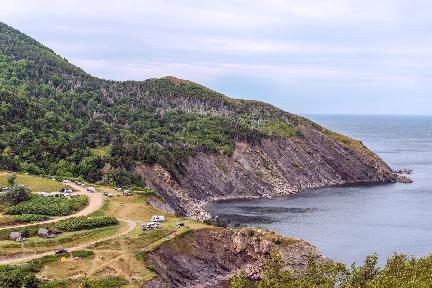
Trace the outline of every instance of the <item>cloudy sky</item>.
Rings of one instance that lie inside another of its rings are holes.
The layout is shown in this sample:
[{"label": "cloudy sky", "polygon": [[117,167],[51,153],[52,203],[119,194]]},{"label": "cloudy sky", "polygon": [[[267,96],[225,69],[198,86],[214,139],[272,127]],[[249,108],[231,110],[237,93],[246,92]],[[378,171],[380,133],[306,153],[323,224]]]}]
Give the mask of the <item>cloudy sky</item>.
[{"label": "cloudy sky", "polygon": [[297,0],[246,0],[218,1],[186,0],[182,1],[156,0],[151,1],[125,0],[118,1],[100,0],[0,0],[0,20],[35,38],[75,64],[96,76],[118,80],[132,79],[137,80],[171,75],[201,83],[232,97],[263,100],[295,113],[354,114],[432,114],[432,1],[403,0]]}]

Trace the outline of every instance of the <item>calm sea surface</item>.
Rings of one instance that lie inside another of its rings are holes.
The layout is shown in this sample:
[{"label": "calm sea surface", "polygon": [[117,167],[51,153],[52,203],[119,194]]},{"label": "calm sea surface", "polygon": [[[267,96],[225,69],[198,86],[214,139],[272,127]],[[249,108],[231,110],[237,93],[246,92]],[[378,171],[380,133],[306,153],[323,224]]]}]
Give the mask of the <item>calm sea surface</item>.
[{"label": "calm sea surface", "polygon": [[268,228],[287,236],[302,238],[317,246],[327,257],[350,264],[362,262],[366,255],[377,253],[382,260],[396,252],[424,256],[432,253],[432,117],[412,116],[337,116],[309,115],[307,117],[333,130],[358,139],[385,160],[393,169],[412,168],[415,173],[410,177],[414,180],[414,184],[392,184],[369,186],[323,188],[305,191],[289,197],[274,199],[254,200],[215,204],[208,209],[233,224],[243,224]]}]

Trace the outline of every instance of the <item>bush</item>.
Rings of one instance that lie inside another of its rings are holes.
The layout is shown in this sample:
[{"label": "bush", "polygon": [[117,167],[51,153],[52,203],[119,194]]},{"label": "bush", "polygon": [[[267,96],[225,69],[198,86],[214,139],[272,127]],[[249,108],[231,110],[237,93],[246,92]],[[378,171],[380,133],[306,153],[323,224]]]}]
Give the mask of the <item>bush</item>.
[{"label": "bush", "polygon": [[35,288],[39,287],[40,282],[33,273],[22,268],[16,266],[2,265],[0,268],[0,287],[5,288]]},{"label": "bush", "polygon": [[70,287],[68,283],[68,281],[62,280],[53,280],[55,281],[44,282],[39,286],[42,288],[66,288]]},{"label": "bush", "polygon": [[[16,205],[31,198],[31,194],[30,190],[27,186],[21,185],[14,185],[10,187],[10,189],[3,195],[2,196],[2,202],[11,205]],[[16,174],[11,174],[14,175]]]},{"label": "bush", "polygon": [[76,257],[84,259],[85,258],[93,257],[95,255],[93,251],[89,250],[77,250],[79,251],[74,251],[70,254],[72,254],[72,257]]},{"label": "bush", "polygon": [[126,285],[130,283],[125,279],[121,277],[117,276],[109,276],[107,277],[103,277],[95,279],[90,279],[85,281],[83,288],[118,288]]},{"label": "bush", "polygon": [[19,203],[19,204],[5,209],[5,214],[15,215],[28,214],[35,214],[53,216],[66,216],[83,209],[88,203],[87,197],[83,196],[76,198],[55,197],[51,197],[33,196],[30,200],[23,202]]},{"label": "bush", "polygon": [[49,217],[45,215],[31,214],[23,214],[21,215],[14,215],[13,218],[15,221],[16,222],[21,223],[25,223],[36,222],[45,221],[49,219]]},{"label": "bush", "polygon": [[81,217],[76,217],[60,221],[55,224],[55,228],[64,231],[72,231],[85,230],[103,227],[110,226],[118,224],[118,220],[114,217],[102,217],[94,218],[83,216],[79,216]]},{"label": "bush", "polygon": [[17,177],[15,173],[11,174],[7,176],[7,181],[10,186],[12,186],[16,184],[16,179]]},{"label": "bush", "polygon": [[156,272],[156,266],[154,264],[150,264],[146,266],[148,270],[152,272]]}]

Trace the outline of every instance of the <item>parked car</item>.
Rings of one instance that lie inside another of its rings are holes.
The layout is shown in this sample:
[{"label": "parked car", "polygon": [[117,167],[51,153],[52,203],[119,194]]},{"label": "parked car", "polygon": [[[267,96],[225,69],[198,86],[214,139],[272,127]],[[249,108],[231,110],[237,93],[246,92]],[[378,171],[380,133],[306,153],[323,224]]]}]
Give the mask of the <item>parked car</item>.
[{"label": "parked car", "polygon": [[183,222],[178,222],[176,225],[177,228],[184,227],[185,225],[185,223]]},{"label": "parked car", "polygon": [[150,221],[153,222],[164,222],[166,220],[164,216],[156,215],[154,215],[151,219]]},{"label": "parked car", "polygon": [[88,192],[92,193],[96,192],[96,189],[93,187],[88,187],[87,190]]},{"label": "parked car", "polygon": [[141,225],[141,229],[144,230],[150,230],[157,229],[161,227],[160,224],[161,223],[155,222],[148,222],[150,223],[145,223]]},{"label": "parked car", "polygon": [[60,248],[62,249],[59,249],[55,251],[55,255],[58,255],[68,253],[68,250],[64,249],[65,248]]},{"label": "parked car", "polygon": [[129,190],[124,190],[123,193],[124,196],[132,196],[132,192]]}]

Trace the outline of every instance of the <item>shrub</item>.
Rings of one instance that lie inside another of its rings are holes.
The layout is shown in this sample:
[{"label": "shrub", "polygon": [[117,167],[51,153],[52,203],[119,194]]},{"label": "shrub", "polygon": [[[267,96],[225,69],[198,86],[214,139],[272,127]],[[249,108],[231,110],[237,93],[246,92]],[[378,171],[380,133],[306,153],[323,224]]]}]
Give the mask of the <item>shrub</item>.
[{"label": "shrub", "polygon": [[143,261],[145,261],[146,260],[148,256],[147,257],[147,252],[145,251],[139,251],[137,252],[136,252],[135,256],[138,260]]},{"label": "shrub", "polygon": [[72,257],[84,258],[88,258],[93,256],[95,255],[93,251],[91,250],[77,250],[79,251],[74,251],[70,254],[72,254]]},{"label": "shrub", "polygon": [[30,200],[23,202],[19,203],[19,204],[5,209],[5,214],[17,215],[24,214],[35,214],[53,216],[64,216],[69,215],[82,209],[88,204],[88,200],[86,196],[81,196],[77,198],[51,197],[33,196]]},{"label": "shrub", "polygon": [[27,186],[21,185],[14,185],[10,187],[10,189],[3,195],[2,196],[2,202],[6,204],[6,203],[10,205],[15,205],[24,201],[26,201],[30,199],[31,198],[31,194],[30,190]]},{"label": "shrub", "polygon": [[39,287],[40,282],[33,273],[22,268],[16,266],[2,265],[0,268],[0,287],[5,288],[18,288],[16,287],[25,288],[35,288]]},{"label": "shrub", "polygon": [[107,276],[109,277],[104,277],[93,279],[86,280],[83,286],[83,288],[116,288],[124,286],[130,283],[125,279],[121,277],[117,276]]},{"label": "shrub", "polygon": [[45,221],[49,219],[49,217],[45,215],[31,214],[22,214],[20,215],[14,215],[13,218],[16,221],[14,222],[23,223],[27,223],[34,222]]},{"label": "shrub", "polygon": [[16,173],[14,173],[7,176],[7,181],[10,186],[12,186],[16,184]]},{"label": "shrub", "polygon": [[66,288],[70,287],[68,283],[68,281],[62,280],[53,280],[55,281],[44,282],[39,286],[42,288]]},{"label": "shrub", "polygon": [[55,224],[55,228],[64,231],[72,231],[85,230],[103,227],[110,226],[118,224],[118,220],[114,217],[100,217],[94,218],[83,216],[79,216],[81,217],[76,217],[60,221]]},{"label": "shrub", "polygon": [[156,272],[156,266],[154,264],[150,264],[146,266],[148,270],[152,272]]}]

